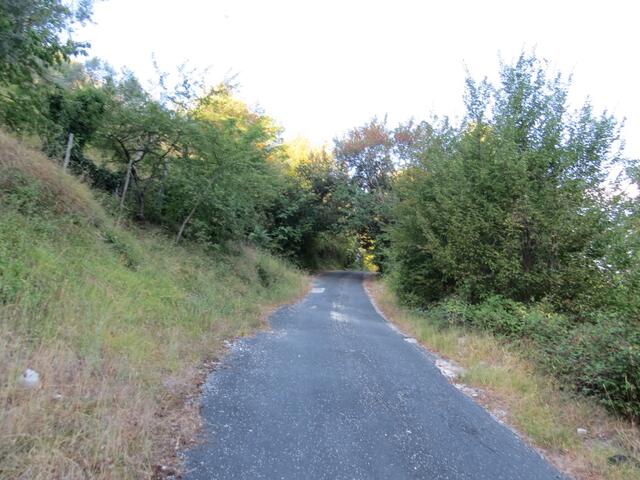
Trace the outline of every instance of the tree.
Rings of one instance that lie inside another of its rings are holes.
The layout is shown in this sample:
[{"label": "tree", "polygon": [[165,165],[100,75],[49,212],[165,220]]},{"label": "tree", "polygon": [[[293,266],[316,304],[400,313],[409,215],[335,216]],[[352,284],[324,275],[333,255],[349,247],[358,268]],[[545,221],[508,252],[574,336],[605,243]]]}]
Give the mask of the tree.
[{"label": "tree", "polygon": [[391,155],[392,145],[391,135],[386,126],[386,121],[381,122],[375,116],[369,123],[351,130],[341,138],[335,139],[334,154],[339,165],[348,172],[356,186],[364,191],[371,192],[386,190],[390,188],[391,178],[395,169]]},{"label": "tree", "polygon": [[384,263],[386,242],[383,233],[389,221],[388,203],[395,169],[393,158],[393,147],[392,134],[386,126],[386,121],[380,122],[376,117],[369,122],[348,132],[342,137],[334,140],[334,152],[338,165],[350,177],[351,193],[351,208],[349,212],[348,221],[356,235],[362,249],[374,258],[374,264],[381,269]]},{"label": "tree", "polygon": [[[96,144],[104,150],[111,153],[111,159],[121,173],[122,181],[120,191],[121,205],[124,205],[129,188],[133,183],[136,198],[136,211],[139,219],[145,219],[149,210],[146,202],[149,191],[159,179],[164,182],[168,168],[167,164],[171,155],[178,151],[183,125],[173,112],[150,97],[131,73],[119,81],[112,80],[112,84],[105,87],[109,92],[106,114],[97,135]],[[158,215],[157,210],[152,208],[153,214]]]},{"label": "tree", "polygon": [[[88,45],[71,39],[72,27],[76,22],[83,22],[91,17],[92,0],[79,0],[74,11],[61,0],[0,0],[0,117],[4,123],[15,130],[27,129],[33,131],[42,131],[46,126],[46,113],[48,90],[51,83],[47,77],[49,68],[67,62],[70,57],[83,53]],[[62,33],[67,33],[67,40],[61,40]]]},{"label": "tree", "polygon": [[605,175],[603,166],[619,159],[615,148],[618,132],[616,121],[605,113],[596,117],[588,105],[572,114],[567,112],[566,99],[568,86],[559,75],[549,76],[544,63],[523,54],[514,65],[502,65],[500,86],[468,80],[466,97],[467,115],[462,126],[454,132],[446,128],[428,141],[418,162],[399,178],[399,201],[395,211],[396,222],[391,235],[399,283],[406,296],[417,301],[434,300],[455,291],[474,301],[495,293],[523,301],[548,297],[567,309],[574,309],[607,279],[598,263],[603,254],[602,235],[609,224],[602,182]]},{"label": "tree", "polygon": [[72,89],[66,89],[57,85],[50,89],[48,96],[47,116],[51,126],[46,133],[45,144],[45,150],[50,157],[61,158],[61,153],[70,133],[74,134],[73,157],[76,163],[82,163],[82,155],[84,147],[93,139],[105,118],[107,105],[109,98],[105,90],[88,83]]},{"label": "tree", "polygon": [[333,156],[323,148],[314,149],[308,142],[299,139],[285,146],[284,159],[287,170],[277,198],[268,210],[265,235],[267,244],[274,250],[308,268],[316,269],[327,266],[344,268],[349,266],[354,262],[355,254],[354,234],[349,225],[348,218],[351,205],[351,189],[347,175],[339,168]]},{"label": "tree", "polygon": [[90,18],[92,4],[91,0],[80,0],[75,11],[60,0],[0,0],[0,84],[17,83],[31,80],[34,74],[41,74],[49,67],[68,60],[72,56],[83,52],[87,45],[69,38],[64,41],[59,36],[64,32],[70,32],[73,23],[86,21]]}]

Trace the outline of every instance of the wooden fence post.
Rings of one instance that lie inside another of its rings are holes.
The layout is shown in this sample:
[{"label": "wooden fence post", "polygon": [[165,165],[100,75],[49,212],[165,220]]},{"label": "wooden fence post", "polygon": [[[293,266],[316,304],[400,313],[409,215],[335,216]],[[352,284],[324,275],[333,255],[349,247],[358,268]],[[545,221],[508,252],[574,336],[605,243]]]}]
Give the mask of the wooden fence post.
[{"label": "wooden fence post", "polygon": [[70,133],[68,139],[65,155],[64,157],[63,168],[65,170],[67,169],[70,161],[70,157],[73,144],[74,137],[74,133]]}]

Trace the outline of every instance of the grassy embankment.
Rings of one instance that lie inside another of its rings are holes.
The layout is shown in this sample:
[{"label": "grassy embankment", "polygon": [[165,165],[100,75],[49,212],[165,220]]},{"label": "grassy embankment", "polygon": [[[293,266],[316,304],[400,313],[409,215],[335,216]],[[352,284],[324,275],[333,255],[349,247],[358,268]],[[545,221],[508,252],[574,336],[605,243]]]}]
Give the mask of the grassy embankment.
[{"label": "grassy embankment", "polygon": [[[368,281],[367,288],[384,314],[407,333],[415,337],[430,350],[461,365],[465,370],[459,381],[468,386],[480,389],[478,401],[503,418],[559,468],[573,478],[581,480],[592,479],[625,480],[640,479],[640,465],[634,466],[631,461],[624,464],[612,465],[608,459],[617,454],[640,459],[640,430],[629,422],[614,418],[594,402],[576,397],[562,390],[557,381],[539,371],[529,359],[532,355],[523,344],[519,346],[482,331],[446,325],[439,317],[448,313],[437,308],[427,312],[415,311],[400,306],[394,294],[381,280]],[[578,435],[577,428],[587,429],[587,435]]]},{"label": "grassy embankment", "polygon": [[[267,254],[243,246],[227,254],[213,254],[196,245],[177,246],[160,232],[120,227],[85,186],[45,158],[0,132],[0,477],[32,479],[149,478],[155,464],[171,461],[170,451],[187,443],[197,428],[197,409],[184,400],[194,393],[196,381],[203,376],[203,361],[213,359],[223,350],[223,339],[249,333],[262,326],[262,316],[270,306],[291,300],[303,292],[307,283],[302,273]],[[29,391],[17,385],[18,376],[28,367],[41,374],[41,388]]]}]

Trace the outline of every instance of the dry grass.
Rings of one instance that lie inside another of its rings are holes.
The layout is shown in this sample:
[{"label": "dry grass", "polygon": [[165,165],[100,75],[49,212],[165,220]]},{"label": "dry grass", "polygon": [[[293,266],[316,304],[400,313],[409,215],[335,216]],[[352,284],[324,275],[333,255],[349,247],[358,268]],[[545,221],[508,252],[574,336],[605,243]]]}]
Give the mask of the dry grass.
[{"label": "dry grass", "polygon": [[[616,453],[640,458],[640,431],[636,426],[611,416],[600,407],[587,400],[574,397],[562,391],[554,379],[540,373],[526,358],[526,352],[501,342],[489,334],[457,328],[440,328],[429,322],[428,314],[412,312],[399,306],[395,297],[381,280],[372,280],[367,283],[368,290],[386,316],[403,330],[419,339],[428,349],[463,366],[466,370],[460,381],[472,387],[482,389],[477,400],[491,411],[497,412],[531,444],[560,469],[577,480],[603,479],[614,480],[640,479],[640,469],[631,465],[609,465],[608,458]],[[586,428],[588,432],[584,437],[577,434],[577,428]]]},{"label": "dry grass", "polygon": [[[0,187],[0,479],[137,479],[154,477],[154,466],[176,463],[175,450],[189,443],[198,427],[197,387],[223,350],[223,340],[260,329],[266,307],[296,298],[308,285],[303,274],[269,255],[245,247],[228,254],[214,254],[194,245],[176,246],[160,232],[125,229],[116,225],[90,195],[90,191],[48,161],[0,134],[0,172],[13,171],[15,184],[1,176]],[[19,375],[28,367],[40,373],[43,385],[35,390],[25,390],[16,383]]]},{"label": "dry grass", "polygon": [[45,204],[53,213],[78,215],[97,224],[102,223],[106,218],[102,209],[91,193],[88,187],[82,184],[66,173],[42,154],[29,148],[1,130],[0,131],[0,193],[7,193],[30,189],[32,195],[37,195],[40,203]]}]

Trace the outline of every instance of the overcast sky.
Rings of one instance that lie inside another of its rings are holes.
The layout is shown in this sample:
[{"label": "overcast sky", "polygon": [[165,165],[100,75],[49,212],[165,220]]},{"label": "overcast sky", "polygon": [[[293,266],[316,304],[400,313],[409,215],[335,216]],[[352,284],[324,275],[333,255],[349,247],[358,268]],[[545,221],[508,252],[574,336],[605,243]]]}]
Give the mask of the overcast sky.
[{"label": "overcast sky", "polygon": [[640,157],[640,70],[638,62],[640,35],[636,2],[612,0],[605,1],[531,0],[527,2],[489,0],[391,1],[179,0],[104,0],[95,5],[94,23],[76,35],[91,42],[91,54],[104,59],[117,68],[130,67],[142,80],[153,77],[152,54],[167,72],[188,60],[190,67],[209,68],[212,84],[236,73],[241,97],[253,105],[258,104],[285,128],[285,138],[300,134],[319,144],[376,115],[387,115],[391,124],[413,117],[421,119],[432,113],[454,117],[461,115],[465,67],[476,77],[496,76],[500,57],[511,62],[522,49],[533,50],[560,71],[573,74],[572,100],[577,104],[590,95],[594,106],[627,118],[625,132],[628,156]]}]

